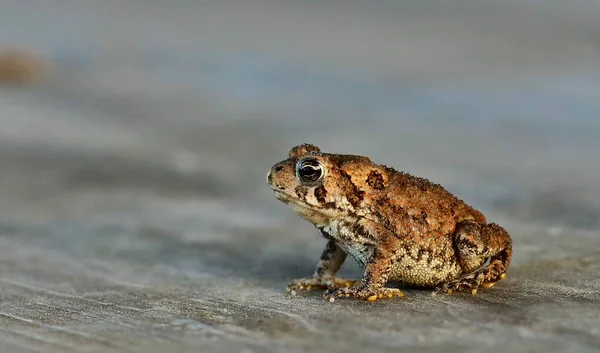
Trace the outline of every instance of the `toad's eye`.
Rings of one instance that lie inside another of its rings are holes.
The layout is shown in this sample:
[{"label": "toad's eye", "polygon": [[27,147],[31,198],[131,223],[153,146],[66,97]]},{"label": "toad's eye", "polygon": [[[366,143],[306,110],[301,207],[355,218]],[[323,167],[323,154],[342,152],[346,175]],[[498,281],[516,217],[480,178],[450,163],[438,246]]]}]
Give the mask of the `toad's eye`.
[{"label": "toad's eye", "polygon": [[314,183],[320,180],[324,177],[325,173],[325,167],[317,160],[313,158],[310,158],[299,161],[296,166],[296,173],[297,177],[301,182],[308,183]]}]

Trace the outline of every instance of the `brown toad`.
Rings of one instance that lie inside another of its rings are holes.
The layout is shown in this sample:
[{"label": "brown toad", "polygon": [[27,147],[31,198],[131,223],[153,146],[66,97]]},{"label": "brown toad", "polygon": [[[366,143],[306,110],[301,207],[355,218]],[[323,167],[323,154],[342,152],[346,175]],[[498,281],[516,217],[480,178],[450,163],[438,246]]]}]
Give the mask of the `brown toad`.
[{"label": "brown toad", "polygon": [[[313,276],[292,281],[286,289],[292,293],[313,288],[328,288],[323,297],[333,300],[338,297],[354,297],[371,301],[383,297],[404,296],[399,289],[385,287],[386,282],[397,282],[410,287],[435,288],[433,293],[463,291],[475,294],[480,286],[487,288],[503,278],[511,260],[512,242],[508,233],[496,223],[487,223],[484,215],[453,195],[442,187],[427,180],[374,163],[365,156],[322,153],[315,145],[304,144],[293,147],[287,159],[274,165],[267,174],[267,181],[277,198],[288,205],[302,218],[314,224],[328,241]],[[362,281],[348,281],[335,276],[348,254],[365,269]]]}]

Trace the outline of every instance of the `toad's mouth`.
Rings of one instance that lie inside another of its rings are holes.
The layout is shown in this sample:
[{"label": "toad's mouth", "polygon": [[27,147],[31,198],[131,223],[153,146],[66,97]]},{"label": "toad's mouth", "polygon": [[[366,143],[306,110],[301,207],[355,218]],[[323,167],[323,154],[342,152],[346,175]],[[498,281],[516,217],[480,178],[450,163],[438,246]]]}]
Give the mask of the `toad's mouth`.
[{"label": "toad's mouth", "polygon": [[314,206],[311,205],[303,201],[291,196],[288,194],[282,191],[277,190],[273,190],[274,196],[279,200],[283,202],[283,203],[296,205],[308,208],[313,208]]},{"label": "toad's mouth", "polygon": [[318,205],[313,205],[280,191],[274,190],[274,194],[276,198],[286,204],[294,210],[294,212],[302,218],[314,224],[318,227],[322,227],[330,223],[333,218],[339,217],[338,210],[325,208]]},{"label": "toad's mouth", "polygon": [[325,212],[328,208],[318,205],[314,205],[307,202],[299,199],[279,190],[273,190],[274,195],[277,199],[293,208],[296,210],[302,209],[300,210],[308,211],[312,210],[313,212],[318,211]]},{"label": "toad's mouth", "polygon": [[285,193],[277,190],[273,190],[273,193],[276,198],[281,201],[286,203],[290,201],[290,197]]}]

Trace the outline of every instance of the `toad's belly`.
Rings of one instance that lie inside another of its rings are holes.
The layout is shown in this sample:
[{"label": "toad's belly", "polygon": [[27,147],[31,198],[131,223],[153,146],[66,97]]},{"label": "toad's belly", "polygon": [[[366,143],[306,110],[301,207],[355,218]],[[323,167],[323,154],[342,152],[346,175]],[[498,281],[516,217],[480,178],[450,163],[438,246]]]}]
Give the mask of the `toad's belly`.
[{"label": "toad's belly", "polygon": [[421,287],[433,287],[459,277],[462,273],[460,266],[456,261],[451,261],[447,262],[435,259],[428,259],[427,257],[415,258],[409,256],[405,256],[394,263],[389,276],[388,281],[396,281],[408,286]]},{"label": "toad's belly", "polygon": [[[422,287],[434,287],[440,284],[459,277],[462,272],[459,264],[453,260],[443,260],[454,257],[450,256],[441,256],[423,251],[416,251],[415,254],[407,253],[400,254],[398,258],[393,262],[388,279],[389,282],[399,282],[407,286]],[[374,246],[359,244],[339,244],[346,253],[351,257],[363,268],[370,262],[374,252]]]}]

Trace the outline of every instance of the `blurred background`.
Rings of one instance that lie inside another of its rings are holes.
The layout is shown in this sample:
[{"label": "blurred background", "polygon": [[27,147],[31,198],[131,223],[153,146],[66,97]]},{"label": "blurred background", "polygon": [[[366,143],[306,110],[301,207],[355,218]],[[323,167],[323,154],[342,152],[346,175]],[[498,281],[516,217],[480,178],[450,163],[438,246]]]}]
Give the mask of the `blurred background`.
[{"label": "blurred background", "polygon": [[[4,277],[74,293],[86,292],[91,282],[85,264],[90,262],[107,270],[105,278],[116,275],[130,283],[144,279],[155,284],[166,278],[196,278],[188,286],[209,296],[227,292],[231,283],[217,279],[236,278],[260,287],[250,290],[280,294],[287,280],[310,274],[323,244],[313,229],[273,197],[264,181],[269,166],[285,158],[291,146],[308,141],[325,151],[369,155],[372,160],[433,180],[487,213],[490,220],[500,222],[514,235],[516,268],[539,260],[588,255],[600,247],[597,232],[600,227],[600,117],[600,2],[589,0],[558,1],[416,0],[224,0],[214,1],[56,0],[34,1],[0,0],[0,221]],[[62,281],[47,279],[58,273],[66,274]],[[34,258],[41,262],[35,266],[22,264]]]}]

